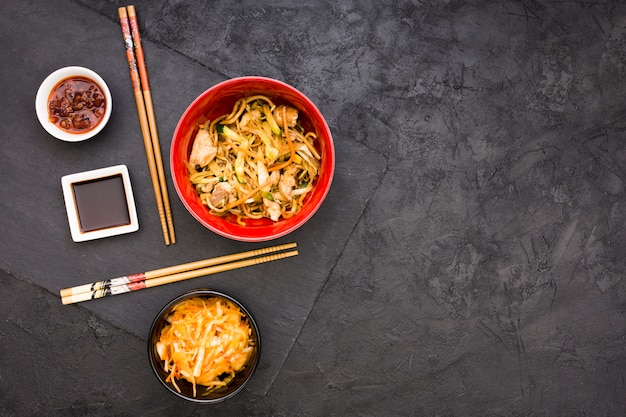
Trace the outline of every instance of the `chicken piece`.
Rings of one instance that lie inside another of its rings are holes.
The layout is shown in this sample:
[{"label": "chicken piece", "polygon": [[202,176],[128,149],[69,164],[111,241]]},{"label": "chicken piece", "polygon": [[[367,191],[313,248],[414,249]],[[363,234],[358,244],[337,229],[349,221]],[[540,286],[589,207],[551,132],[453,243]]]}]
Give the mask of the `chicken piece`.
[{"label": "chicken piece", "polygon": [[243,127],[247,126],[250,122],[256,120],[260,120],[261,116],[261,111],[257,109],[256,109],[245,112],[242,116],[239,124],[242,128]]},{"label": "chicken piece", "polygon": [[200,187],[199,188],[202,193],[210,193],[214,187],[214,186],[217,183],[213,182],[212,182],[210,183],[200,185]]},{"label": "chicken piece", "polygon": [[296,181],[294,177],[292,170],[288,170],[282,174],[278,185],[280,193],[289,201],[293,200],[292,199],[292,195],[293,189],[296,185]]},{"label": "chicken piece", "polygon": [[273,115],[277,123],[281,129],[284,125],[283,116],[283,107],[286,111],[287,125],[288,127],[292,127],[296,126],[298,117],[298,110],[290,106],[281,105],[274,110]]},{"label": "chicken piece", "polygon": [[266,207],[272,221],[278,221],[282,213],[281,210],[280,206],[277,202],[269,200],[270,199],[263,198],[263,202],[265,206]]},{"label": "chicken piece", "polygon": [[213,189],[209,198],[209,203],[215,207],[220,208],[224,206],[229,202],[231,194],[234,194],[235,190],[228,182],[218,182]]},{"label": "chicken piece", "polygon": [[189,161],[191,165],[203,167],[207,166],[216,155],[217,153],[217,148],[213,145],[213,141],[209,133],[204,129],[200,129],[198,132],[194,141]]},{"label": "chicken piece", "polygon": [[270,173],[270,181],[272,185],[276,185],[279,183],[280,179],[280,172],[278,171],[274,171]]}]

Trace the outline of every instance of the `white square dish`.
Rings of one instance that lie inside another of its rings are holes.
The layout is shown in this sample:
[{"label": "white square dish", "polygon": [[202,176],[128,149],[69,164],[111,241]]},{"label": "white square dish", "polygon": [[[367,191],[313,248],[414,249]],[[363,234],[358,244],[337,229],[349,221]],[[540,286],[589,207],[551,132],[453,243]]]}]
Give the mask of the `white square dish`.
[{"label": "white square dish", "polygon": [[113,236],[137,231],[139,227],[135,204],[128,169],[124,164],[115,166],[66,175],[61,178],[62,187],[71,234],[73,241],[79,242]]}]

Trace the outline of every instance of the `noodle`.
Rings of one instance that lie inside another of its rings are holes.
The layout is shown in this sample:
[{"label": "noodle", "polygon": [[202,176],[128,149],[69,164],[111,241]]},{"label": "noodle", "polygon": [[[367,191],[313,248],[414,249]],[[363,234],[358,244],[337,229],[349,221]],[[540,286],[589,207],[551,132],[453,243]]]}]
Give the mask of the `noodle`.
[{"label": "noodle", "polygon": [[261,95],[255,95],[238,100],[230,113],[200,125],[194,141],[187,166],[190,180],[203,204],[214,214],[220,216],[233,215],[241,225],[245,219],[269,218],[274,221],[288,218],[299,212],[319,173],[321,158],[315,144],[317,137],[315,132],[304,130],[298,119],[298,110],[288,105],[276,106],[269,97]]}]

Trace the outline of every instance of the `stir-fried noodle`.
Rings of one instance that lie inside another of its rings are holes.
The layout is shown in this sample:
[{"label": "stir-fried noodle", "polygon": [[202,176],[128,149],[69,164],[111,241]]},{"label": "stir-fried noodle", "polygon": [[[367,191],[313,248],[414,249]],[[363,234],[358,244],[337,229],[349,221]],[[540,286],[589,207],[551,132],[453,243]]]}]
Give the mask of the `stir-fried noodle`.
[{"label": "stir-fried noodle", "polygon": [[269,218],[275,221],[288,218],[299,212],[318,175],[321,157],[315,147],[316,133],[305,131],[298,119],[298,110],[288,105],[275,106],[270,98],[262,95],[254,95],[238,100],[230,114],[221,116],[200,126],[195,138],[187,166],[191,180],[200,198],[213,214],[223,216],[234,214],[238,220]]}]

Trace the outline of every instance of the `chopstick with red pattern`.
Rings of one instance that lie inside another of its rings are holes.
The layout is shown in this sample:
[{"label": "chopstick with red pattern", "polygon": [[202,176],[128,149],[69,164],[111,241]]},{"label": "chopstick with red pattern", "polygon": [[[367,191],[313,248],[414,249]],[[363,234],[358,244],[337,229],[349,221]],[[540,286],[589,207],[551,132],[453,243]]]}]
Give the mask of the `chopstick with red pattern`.
[{"label": "chopstick with red pattern", "polygon": [[135,11],[134,6],[117,8],[119,16],[134,95],[147,159],[163,234],[166,245],[176,242],[162,159],[150,89]]},{"label": "chopstick with red pattern", "polygon": [[287,258],[298,255],[298,250],[286,251],[297,247],[296,243],[285,244],[217,257],[168,267],[136,274],[109,279],[64,289],[60,293],[63,304],[71,304],[109,296],[116,295],[203,276]]},{"label": "chopstick with red pattern", "polygon": [[129,21],[134,44],[135,48],[135,52],[146,109],[147,116],[151,134],[152,145],[154,150],[155,162],[157,170],[169,233],[171,243],[175,243],[176,241],[168,193],[163,166],[161,151],[150,87],[141,40],[135,7],[131,5],[127,7]]}]

